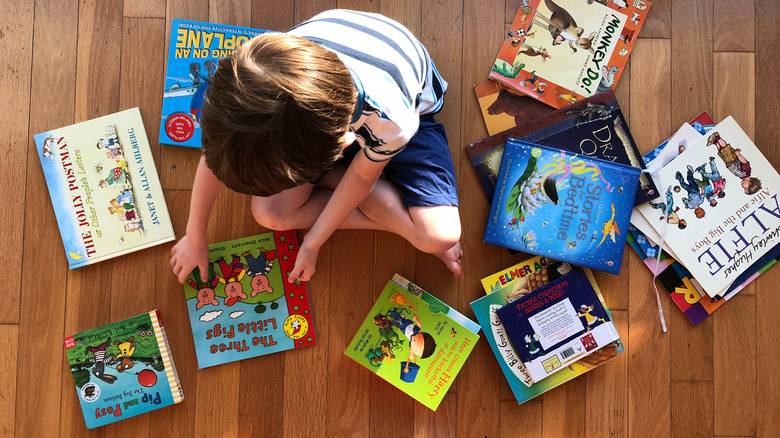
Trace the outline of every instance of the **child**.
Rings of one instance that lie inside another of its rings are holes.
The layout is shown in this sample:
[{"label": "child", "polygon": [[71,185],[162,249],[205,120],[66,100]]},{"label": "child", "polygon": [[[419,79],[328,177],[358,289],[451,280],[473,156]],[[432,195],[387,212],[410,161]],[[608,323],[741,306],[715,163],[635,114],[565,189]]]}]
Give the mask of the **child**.
[{"label": "child", "polygon": [[443,127],[432,116],[441,109],[447,84],[439,75],[425,48],[406,28],[382,15],[337,9],[320,14],[284,33],[267,33],[254,38],[220,62],[205,96],[201,122],[203,151],[194,182],[186,235],[172,248],[171,267],[181,283],[196,265],[206,272],[208,254],[205,237],[208,219],[221,185],[252,196],[251,213],[260,224],[271,229],[311,228],[301,244],[294,269],[288,274],[288,281],[308,281],[314,273],[319,249],[337,228],[386,230],[401,235],[421,251],[436,254],[455,275],[461,274],[460,224],[454,169]]}]

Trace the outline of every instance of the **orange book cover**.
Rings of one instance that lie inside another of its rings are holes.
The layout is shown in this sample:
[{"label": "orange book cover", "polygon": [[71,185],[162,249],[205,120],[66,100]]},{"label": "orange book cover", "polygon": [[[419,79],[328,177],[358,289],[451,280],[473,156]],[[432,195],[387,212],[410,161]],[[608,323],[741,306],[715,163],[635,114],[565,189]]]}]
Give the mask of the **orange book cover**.
[{"label": "orange book cover", "polygon": [[543,103],[535,100],[530,97],[513,90],[492,80],[486,80],[475,85],[474,88],[485,124],[489,135],[493,135],[553,111],[554,109]]}]

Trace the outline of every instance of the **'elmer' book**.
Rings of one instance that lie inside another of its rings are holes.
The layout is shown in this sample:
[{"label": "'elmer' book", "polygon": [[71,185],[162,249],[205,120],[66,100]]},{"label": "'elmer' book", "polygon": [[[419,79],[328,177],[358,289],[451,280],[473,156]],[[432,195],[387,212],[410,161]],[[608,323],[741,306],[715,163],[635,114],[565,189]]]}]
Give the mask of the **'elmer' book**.
[{"label": "'elmer' book", "polygon": [[509,139],[506,145],[484,237],[485,242],[615,274],[619,274],[626,236],[640,169],[632,167],[588,157],[517,140]]},{"label": "'elmer' book", "polygon": [[86,426],[91,429],[177,403],[183,401],[183,394],[170,351],[163,323],[158,310],[143,314],[67,337],[64,342],[69,368],[72,374]]},{"label": "'elmer' book", "polygon": [[450,387],[479,338],[479,325],[475,323],[405,278],[397,274],[386,286],[346,350],[346,355],[427,407],[435,411]]},{"label": "'elmer' book", "polygon": [[622,73],[648,13],[651,3],[646,0],[525,0],[513,20],[489,76],[493,80],[513,88],[556,108],[560,108],[607,89],[615,87]]},{"label": "'elmer' book", "polygon": [[35,141],[70,268],[77,268],[170,241],[175,237],[139,108],[134,108],[35,135]]},{"label": "'elmer' book", "polygon": [[190,274],[184,286],[199,368],[203,368],[253,357],[314,345],[316,340],[307,287],[304,282],[287,282],[287,276],[293,267],[299,249],[296,231],[277,231],[210,245],[208,281],[203,282],[198,267]]},{"label": "'elmer' book", "polygon": [[176,19],[172,21],[163,98],[162,117],[158,141],[163,144],[201,148],[200,115],[206,90],[217,67],[219,59],[227,57],[236,49],[253,37],[267,31],[263,30],[186,20]]}]

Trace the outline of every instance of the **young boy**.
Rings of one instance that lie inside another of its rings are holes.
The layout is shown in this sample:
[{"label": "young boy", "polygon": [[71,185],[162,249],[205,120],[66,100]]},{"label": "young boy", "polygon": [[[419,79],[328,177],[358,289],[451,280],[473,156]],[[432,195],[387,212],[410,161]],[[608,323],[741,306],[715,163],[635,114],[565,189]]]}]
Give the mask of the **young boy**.
[{"label": "young boy", "polygon": [[288,275],[288,281],[308,281],[314,273],[319,249],[337,228],[386,230],[401,235],[421,251],[437,255],[456,276],[461,273],[460,225],[454,169],[443,126],[432,118],[441,108],[447,84],[439,75],[424,46],[400,24],[380,15],[346,10],[335,10],[322,13],[284,33],[261,34],[243,45],[229,58],[221,60],[206,93],[201,120],[203,152],[194,181],[186,234],[172,249],[171,267],[181,283],[197,265],[202,273],[208,272],[207,223],[221,185],[253,196],[251,207],[254,218],[267,229],[310,228],[301,245],[294,270]]}]

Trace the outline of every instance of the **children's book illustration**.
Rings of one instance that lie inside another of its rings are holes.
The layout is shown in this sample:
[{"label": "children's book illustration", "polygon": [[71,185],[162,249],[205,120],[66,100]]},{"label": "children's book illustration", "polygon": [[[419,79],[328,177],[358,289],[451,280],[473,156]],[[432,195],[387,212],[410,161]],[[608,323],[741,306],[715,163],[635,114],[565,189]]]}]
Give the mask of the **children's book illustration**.
[{"label": "children's book illustration", "polygon": [[487,80],[473,86],[474,88],[489,135],[493,135],[519,125],[540,116],[550,113],[554,108],[491,80]]},{"label": "children's book illustration", "polygon": [[286,276],[292,269],[299,248],[296,231],[269,232],[270,233],[210,245],[208,281],[203,282],[197,267],[188,278],[184,286],[199,368],[203,368],[234,361],[317,344],[306,284],[302,282],[289,283]]}]

